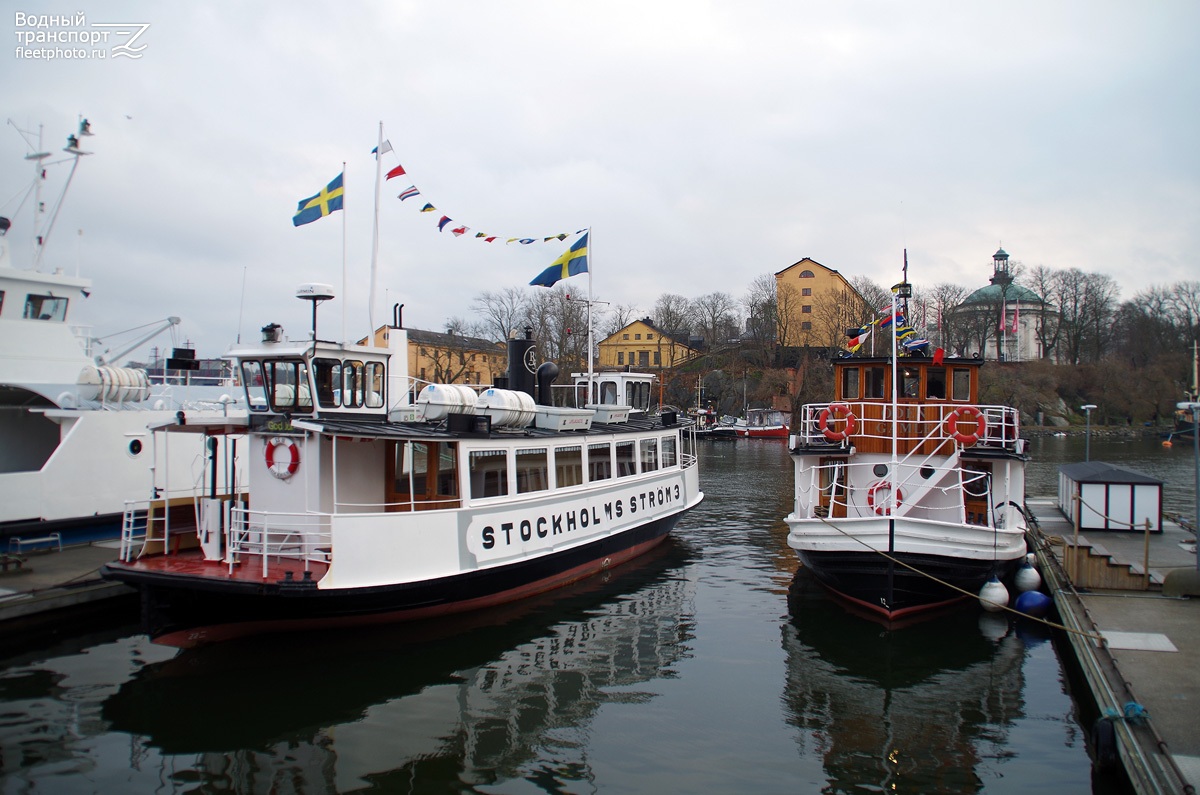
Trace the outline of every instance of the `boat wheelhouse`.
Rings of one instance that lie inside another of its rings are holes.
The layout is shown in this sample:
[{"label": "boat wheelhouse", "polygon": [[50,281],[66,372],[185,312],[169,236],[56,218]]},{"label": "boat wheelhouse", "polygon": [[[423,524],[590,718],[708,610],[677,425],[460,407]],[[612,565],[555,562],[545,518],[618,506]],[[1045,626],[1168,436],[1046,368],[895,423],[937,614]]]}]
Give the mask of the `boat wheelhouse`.
[{"label": "boat wheelhouse", "polygon": [[[660,543],[686,511],[701,501],[692,428],[672,414],[631,414],[628,406],[610,404],[580,410],[551,406],[552,362],[537,368],[539,404],[534,397],[533,340],[510,340],[507,389],[428,384],[409,402],[406,332],[400,327],[389,328],[387,349],[309,340],[287,341],[274,325],[264,328],[264,342],[230,351],[245,385],[250,413],[245,422],[161,426],[163,433],[247,434],[250,454],[242,465],[249,483],[246,500],[208,499],[199,528],[186,527],[123,546],[121,559],[105,567],[103,575],[141,590],[146,631],[161,644],[188,646],[249,634],[420,619],[489,606],[541,592],[619,565]],[[132,526],[153,507],[145,504],[128,516]]]},{"label": "boat wheelhouse", "polygon": [[1024,501],[1026,456],[1016,408],[979,403],[980,359],[944,358],[939,350],[933,356],[849,357],[834,360],[835,396],[832,402],[804,405],[788,443],[795,466],[795,508],[787,518],[789,544],[822,583],[835,592],[889,620],[976,595],[991,577],[1004,578],[1026,557]]}]

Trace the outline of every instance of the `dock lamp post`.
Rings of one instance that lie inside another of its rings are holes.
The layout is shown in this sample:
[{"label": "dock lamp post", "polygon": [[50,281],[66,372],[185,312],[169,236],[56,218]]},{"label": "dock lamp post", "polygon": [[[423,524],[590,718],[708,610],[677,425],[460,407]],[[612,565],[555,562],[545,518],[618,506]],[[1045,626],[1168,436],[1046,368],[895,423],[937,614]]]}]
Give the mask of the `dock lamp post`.
[{"label": "dock lamp post", "polygon": [[1079,408],[1085,411],[1086,415],[1086,428],[1085,451],[1085,462],[1090,461],[1090,412],[1098,407],[1094,404],[1085,404]]},{"label": "dock lamp post", "polygon": [[[1197,421],[1200,417],[1200,402],[1189,401],[1177,403],[1177,408],[1181,410],[1190,410],[1192,418],[1192,430],[1195,466],[1195,487],[1196,513],[1195,518],[1197,531],[1200,532],[1200,425]],[[1200,571],[1200,552],[1197,552],[1197,571]]]}]

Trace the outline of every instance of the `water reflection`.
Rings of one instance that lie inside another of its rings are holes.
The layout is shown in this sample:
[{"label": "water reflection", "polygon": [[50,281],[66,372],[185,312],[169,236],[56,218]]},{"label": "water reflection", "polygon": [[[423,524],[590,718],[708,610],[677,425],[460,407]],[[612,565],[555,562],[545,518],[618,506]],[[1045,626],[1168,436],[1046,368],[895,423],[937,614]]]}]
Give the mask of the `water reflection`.
[{"label": "water reflection", "polygon": [[828,778],[826,792],[887,791],[901,793],[962,793],[983,791],[985,755],[1008,744],[1008,728],[1023,715],[1025,643],[1001,619],[968,607],[895,631],[849,613],[837,602],[829,598],[804,570],[799,571],[789,593],[790,623],[783,628],[783,643],[787,658],[784,698],[789,722],[801,730],[797,737],[803,755],[821,755]]},{"label": "water reflection", "polygon": [[673,667],[686,655],[694,633],[693,584],[674,573],[686,563],[686,548],[670,540],[657,551],[614,572],[606,582],[598,578],[542,598],[450,622],[356,634],[325,633],[307,640],[291,637],[254,639],[193,650],[146,667],[103,702],[102,718],[133,739],[132,755],[176,783],[240,791],[340,792],[369,785],[395,792],[486,785],[522,776],[549,790],[592,778],[586,751],[587,724],[609,699],[604,690],[673,675]]}]

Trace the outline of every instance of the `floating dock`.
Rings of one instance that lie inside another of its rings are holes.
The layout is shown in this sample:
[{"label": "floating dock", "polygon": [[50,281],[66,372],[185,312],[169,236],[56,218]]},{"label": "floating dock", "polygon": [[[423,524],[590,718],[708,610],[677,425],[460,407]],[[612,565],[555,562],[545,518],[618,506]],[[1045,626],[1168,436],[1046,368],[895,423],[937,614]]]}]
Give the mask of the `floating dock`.
[{"label": "floating dock", "polygon": [[1108,715],[1120,761],[1136,793],[1196,793],[1200,783],[1200,734],[1197,730],[1200,699],[1200,601],[1171,586],[1172,572],[1185,575],[1196,571],[1196,536],[1172,520],[1163,519],[1160,530],[1079,531],[1050,497],[1026,501],[1039,527],[1041,543],[1037,551],[1045,589],[1052,597],[1102,719]]}]

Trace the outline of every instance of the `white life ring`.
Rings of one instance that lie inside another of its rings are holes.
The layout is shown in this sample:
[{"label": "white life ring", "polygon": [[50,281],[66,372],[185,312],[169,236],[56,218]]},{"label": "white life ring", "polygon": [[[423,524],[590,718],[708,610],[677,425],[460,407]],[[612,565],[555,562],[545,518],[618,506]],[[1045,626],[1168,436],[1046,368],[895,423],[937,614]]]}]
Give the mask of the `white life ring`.
[{"label": "white life ring", "polygon": [[[265,449],[265,459],[266,465],[271,474],[280,479],[288,479],[297,471],[300,461],[299,449],[295,442],[285,437],[273,437],[267,441]],[[286,448],[289,456],[281,458],[277,456],[278,448]]]}]

